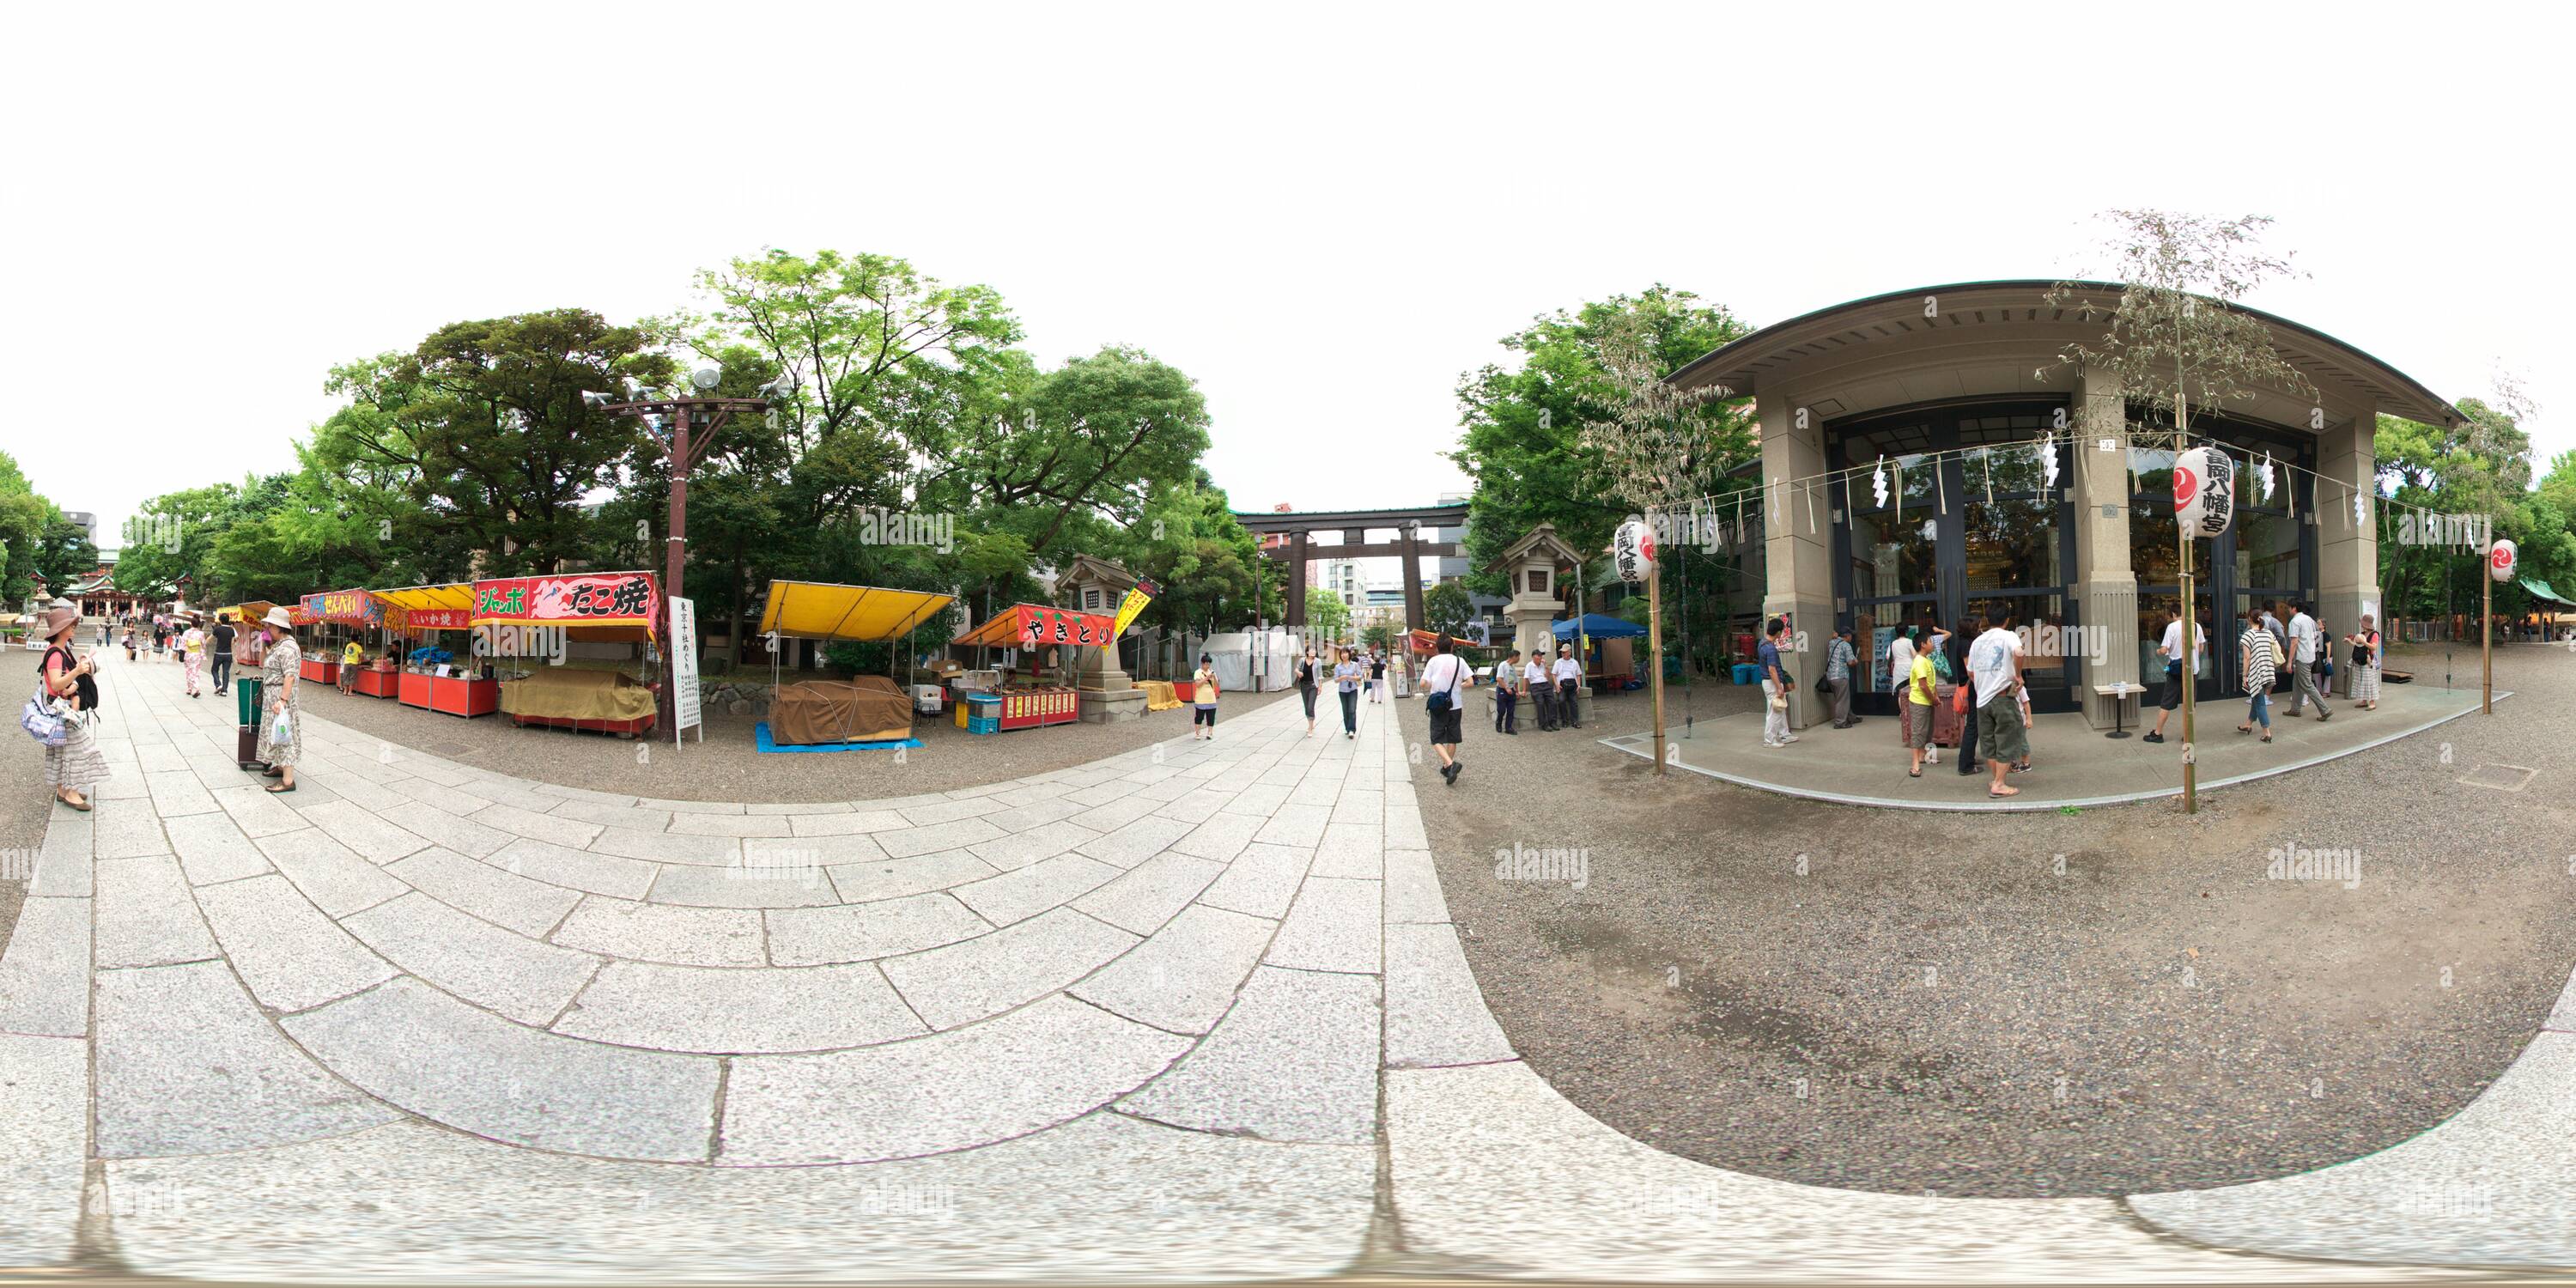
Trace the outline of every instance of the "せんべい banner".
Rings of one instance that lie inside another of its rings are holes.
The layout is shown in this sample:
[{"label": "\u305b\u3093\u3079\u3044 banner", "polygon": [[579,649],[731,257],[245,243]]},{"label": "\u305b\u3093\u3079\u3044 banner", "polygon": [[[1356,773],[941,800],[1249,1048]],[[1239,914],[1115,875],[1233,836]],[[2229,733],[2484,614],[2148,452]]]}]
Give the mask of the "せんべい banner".
[{"label": "\u305b\u3093\u3079\u3044 banner", "polygon": [[299,602],[299,611],[316,621],[350,625],[375,626],[384,624],[384,606],[376,597],[364,590],[346,590],[304,595]]}]

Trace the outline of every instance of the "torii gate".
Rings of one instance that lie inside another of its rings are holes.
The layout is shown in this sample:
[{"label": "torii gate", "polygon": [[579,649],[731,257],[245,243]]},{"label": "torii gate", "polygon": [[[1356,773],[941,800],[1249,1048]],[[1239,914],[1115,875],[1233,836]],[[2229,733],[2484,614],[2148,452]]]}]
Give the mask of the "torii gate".
[{"label": "torii gate", "polygon": [[[1404,598],[1409,629],[1425,625],[1420,557],[1450,557],[1462,553],[1457,543],[1421,540],[1423,528],[1463,528],[1467,517],[1467,505],[1460,503],[1425,507],[1333,512],[1235,512],[1235,518],[1244,528],[1257,534],[1286,536],[1283,545],[1264,544],[1263,557],[1289,566],[1286,625],[1292,629],[1305,626],[1306,565],[1315,558],[1342,559],[1397,557],[1402,560]],[[1316,546],[1309,541],[1310,532],[1341,531],[1342,545]],[[1399,537],[1396,541],[1371,543],[1365,539],[1370,529],[1394,529]]]}]

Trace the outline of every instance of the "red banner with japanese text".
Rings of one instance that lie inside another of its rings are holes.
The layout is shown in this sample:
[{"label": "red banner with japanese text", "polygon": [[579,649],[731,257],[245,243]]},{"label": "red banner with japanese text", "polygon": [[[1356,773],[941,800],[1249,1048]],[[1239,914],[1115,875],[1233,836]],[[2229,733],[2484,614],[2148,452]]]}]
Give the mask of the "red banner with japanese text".
[{"label": "red banner with japanese text", "polygon": [[648,571],[549,575],[474,582],[475,606],[470,620],[473,626],[497,625],[636,628],[649,633],[658,632],[663,610],[657,579]]}]

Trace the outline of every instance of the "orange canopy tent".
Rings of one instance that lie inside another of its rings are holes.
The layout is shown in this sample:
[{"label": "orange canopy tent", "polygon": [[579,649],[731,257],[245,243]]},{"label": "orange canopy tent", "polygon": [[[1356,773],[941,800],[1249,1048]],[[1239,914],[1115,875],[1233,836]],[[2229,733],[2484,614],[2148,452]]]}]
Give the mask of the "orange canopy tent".
[{"label": "orange canopy tent", "polygon": [[956,640],[954,644],[1010,648],[1031,648],[1049,645],[1106,646],[1115,640],[1115,620],[1107,615],[1057,607],[1023,603],[1003,610]]}]

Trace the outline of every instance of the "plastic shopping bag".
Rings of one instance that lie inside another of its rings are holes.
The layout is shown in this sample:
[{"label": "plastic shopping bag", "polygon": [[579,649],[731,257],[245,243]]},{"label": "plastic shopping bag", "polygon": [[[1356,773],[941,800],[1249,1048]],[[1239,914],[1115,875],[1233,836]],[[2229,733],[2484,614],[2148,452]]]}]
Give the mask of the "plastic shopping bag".
[{"label": "plastic shopping bag", "polygon": [[269,736],[268,740],[271,745],[284,745],[292,742],[292,726],[289,712],[281,706],[269,727]]}]

